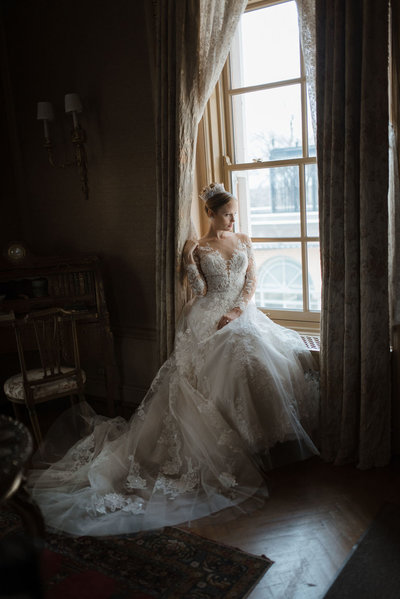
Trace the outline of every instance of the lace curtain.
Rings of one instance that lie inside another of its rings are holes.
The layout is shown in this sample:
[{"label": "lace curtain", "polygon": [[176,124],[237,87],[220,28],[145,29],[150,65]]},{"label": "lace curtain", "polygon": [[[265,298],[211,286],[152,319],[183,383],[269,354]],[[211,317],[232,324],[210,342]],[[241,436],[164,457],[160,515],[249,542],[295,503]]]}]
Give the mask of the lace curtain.
[{"label": "lace curtain", "polygon": [[311,116],[314,133],[316,137],[316,98],[315,94],[316,88],[316,45],[315,0],[296,0],[298,15],[301,44],[305,65],[307,80],[307,89],[310,105]]},{"label": "lace curtain", "polygon": [[323,457],[338,463],[357,461],[361,468],[385,465],[390,457],[391,398],[390,377],[388,272],[388,68],[388,1],[365,0],[356,2],[316,0],[316,53],[317,144],[319,187],[321,255],[323,283],[321,325],[321,436]]},{"label": "lace curtain", "polygon": [[163,363],[172,349],[176,320],[186,300],[186,293],[180,270],[182,248],[191,231],[190,208],[192,193],[197,127],[209,96],[219,77],[228,54],[230,45],[241,14],[247,4],[246,0],[181,0],[147,0],[148,28],[151,50],[155,107],[157,153],[157,177],[156,276],[157,308],[159,339],[159,362]]}]

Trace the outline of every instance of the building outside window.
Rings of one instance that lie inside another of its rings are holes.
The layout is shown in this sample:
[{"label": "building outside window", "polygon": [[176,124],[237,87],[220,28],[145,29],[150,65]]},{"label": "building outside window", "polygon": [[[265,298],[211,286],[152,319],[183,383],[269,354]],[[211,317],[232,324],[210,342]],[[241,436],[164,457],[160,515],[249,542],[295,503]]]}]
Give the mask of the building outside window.
[{"label": "building outside window", "polygon": [[319,320],[321,279],[320,274],[317,174],[315,143],[311,122],[304,65],[301,54],[296,3],[292,0],[268,1],[251,6],[242,16],[223,76],[222,92],[224,109],[225,139],[224,178],[239,201],[239,228],[253,239],[258,275],[258,285],[255,297],[256,304],[279,322],[303,330],[319,330]]}]

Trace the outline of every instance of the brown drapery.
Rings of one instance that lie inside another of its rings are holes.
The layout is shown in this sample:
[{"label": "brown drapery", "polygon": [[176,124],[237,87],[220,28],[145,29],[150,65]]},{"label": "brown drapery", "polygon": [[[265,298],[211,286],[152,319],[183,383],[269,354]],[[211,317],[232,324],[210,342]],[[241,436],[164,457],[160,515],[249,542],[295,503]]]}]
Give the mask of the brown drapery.
[{"label": "brown drapery", "polygon": [[321,255],[323,283],[321,325],[321,442],[323,458],[341,463],[355,461],[363,468],[384,465],[390,458],[390,374],[388,272],[388,212],[387,208],[388,174],[388,1],[364,0],[316,0],[316,51],[317,145],[319,182]]},{"label": "brown drapery", "polygon": [[391,0],[391,24],[390,31],[391,35],[390,44],[391,54],[390,67],[390,119],[391,123],[390,132],[390,154],[389,218],[390,240],[389,248],[390,286],[389,284],[392,341],[392,369],[393,373],[392,380],[393,389],[392,422],[393,453],[400,453],[400,180],[399,176],[400,170],[400,65],[400,0]]},{"label": "brown drapery", "polygon": [[153,82],[155,101],[157,152],[157,191],[156,255],[157,321],[159,336],[159,362],[163,362],[172,350],[176,320],[186,299],[186,294],[180,271],[181,255],[184,244],[191,232],[190,211],[194,170],[194,161],[198,125],[208,99],[225,63],[231,42],[241,14],[247,4],[246,0],[172,0],[147,0],[148,22],[152,54]]}]

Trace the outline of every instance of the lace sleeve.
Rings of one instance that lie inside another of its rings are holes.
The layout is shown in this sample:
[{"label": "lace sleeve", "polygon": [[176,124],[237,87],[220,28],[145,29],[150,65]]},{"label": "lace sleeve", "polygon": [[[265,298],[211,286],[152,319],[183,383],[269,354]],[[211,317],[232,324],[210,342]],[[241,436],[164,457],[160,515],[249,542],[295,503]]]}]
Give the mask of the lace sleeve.
[{"label": "lace sleeve", "polygon": [[246,273],[245,278],[244,284],[236,305],[235,308],[238,308],[242,312],[255,293],[257,283],[256,274],[256,268],[254,255],[250,239],[246,238],[244,242],[247,250],[248,261],[248,265]]},{"label": "lace sleeve", "polygon": [[198,257],[195,253],[194,260],[195,258],[195,264],[191,263],[186,265],[186,269],[189,283],[194,293],[199,296],[203,296],[206,295],[207,289],[206,283],[203,274],[201,273],[201,269]]}]

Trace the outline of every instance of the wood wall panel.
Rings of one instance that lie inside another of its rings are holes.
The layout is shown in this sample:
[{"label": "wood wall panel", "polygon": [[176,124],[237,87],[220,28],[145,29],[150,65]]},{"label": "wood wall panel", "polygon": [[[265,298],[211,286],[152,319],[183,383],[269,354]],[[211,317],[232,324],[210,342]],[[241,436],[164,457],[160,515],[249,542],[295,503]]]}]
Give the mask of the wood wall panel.
[{"label": "wood wall panel", "polygon": [[[15,117],[16,139],[20,154],[20,166],[25,205],[22,217],[28,229],[22,232],[36,254],[98,254],[103,258],[108,300],[113,327],[118,329],[116,344],[122,367],[121,378],[140,387],[149,383],[155,373],[154,338],[145,351],[147,359],[137,367],[138,353],[132,342],[132,330],[143,327],[155,330],[155,218],[156,201],[155,136],[152,92],[148,60],[145,16],[142,3],[123,0],[113,3],[93,0],[19,1],[4,4],[3,14],[9,69],[9,92]],[[36,102],[46,100],[53,102],[57,119],[51,127],[57,160],[61,162],[71,158],[71,118],[63,112],[64,93],[78,92],[85,108],[80,121],[87,133],[90,198],[86,202],[81,194],[78,174],[75,169],[54,169],[48,164],[43,144],[43,126],[36,119]],[[9,230],[21,231],[14,203],[10,201],[3,221]],[[124,331],[129,331],[130,343],[124,341]],[[135,382],[136,373],[140,373],[140,383]]]}]

